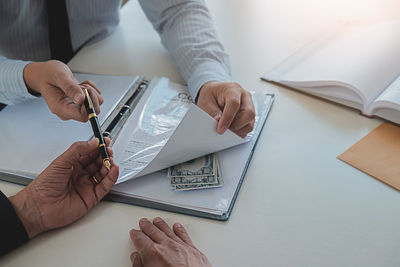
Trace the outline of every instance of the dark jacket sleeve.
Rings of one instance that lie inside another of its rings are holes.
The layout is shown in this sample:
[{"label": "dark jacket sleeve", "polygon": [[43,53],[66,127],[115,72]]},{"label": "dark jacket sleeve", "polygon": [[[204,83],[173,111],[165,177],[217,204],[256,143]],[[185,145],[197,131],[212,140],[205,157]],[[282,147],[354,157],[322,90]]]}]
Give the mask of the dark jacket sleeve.
[{"label": "dark jacket sleeve", "polygon": [[28,241],[29,239],[28,235],[22,223],[18,217],[12,205],[6,196],[0,191],[0,256],[1,256],[13,250]]}]

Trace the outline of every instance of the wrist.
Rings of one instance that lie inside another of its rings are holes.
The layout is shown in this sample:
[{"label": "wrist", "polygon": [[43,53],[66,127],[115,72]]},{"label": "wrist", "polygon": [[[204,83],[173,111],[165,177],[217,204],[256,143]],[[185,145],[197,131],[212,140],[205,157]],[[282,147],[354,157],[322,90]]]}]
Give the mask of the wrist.
[{"label": "wrist", "polygon": [[[35,86],[35,75],[35,71],[37,67],[38,64],[40,64],[40,62],[33,62],[26,65],[23,71],[23,78],[26,86],[29,93],[35,96],[40,96],[41,92],[40,91],[40,86]],[[39,77],[36,77],[36,81],[37,79]]]},{"label": "wrist", "polygon": [[40,221],[40,214],[35,202],[30,196],[26,188],[17,194],[9,198],[9,200],[14,208],[14,210],[24,226],[27,233],[30,239],[43,232]]},{"label": "wrist", "polygon": [[205,89],[212,87],[221,83],[222,82],[216,81],[207,81],[209,82],[205,82],[200,88],[198,94],[199,95],[202,90]]}]

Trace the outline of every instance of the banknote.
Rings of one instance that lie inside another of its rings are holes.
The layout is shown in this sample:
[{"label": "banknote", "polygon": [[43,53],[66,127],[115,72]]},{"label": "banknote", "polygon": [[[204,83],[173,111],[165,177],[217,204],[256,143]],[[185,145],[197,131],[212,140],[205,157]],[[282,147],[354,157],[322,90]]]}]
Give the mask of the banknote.
[{"label": "banknote", "polygon": [[216,175],[216,154],[210,154],[205,156],[180,164],[173,166],[169,168],[169,177],[175,177],[198,176],[205,176]]},{"label": "banknote", "polygon": [[195,184],[206,184],[217,183],[217,176],[215,175],[210,175],[208,176],[190,176],[184,177],[180,176],[176,177],[170,177],[170,184],[173,185]]},{"label": "banknote", "polygon": [[220,187],[224,184],[223,183],[222,177],[223,176],[219,175],[219,167],[217,170],[217,183],[213,183],[195,184],[187,184],[175,185],[174,188],[175,190],[182,191],[193,190],[206,189]]},{"label": "banknote", "polygon": [[171,186],[176,190],[182,191],[183,190],[192,190],[219,187],[223,185],[222,177],[218,160],[217,155],[214,153],[203,157],[174,166],[169,168],[169,173],[168,171]]}]

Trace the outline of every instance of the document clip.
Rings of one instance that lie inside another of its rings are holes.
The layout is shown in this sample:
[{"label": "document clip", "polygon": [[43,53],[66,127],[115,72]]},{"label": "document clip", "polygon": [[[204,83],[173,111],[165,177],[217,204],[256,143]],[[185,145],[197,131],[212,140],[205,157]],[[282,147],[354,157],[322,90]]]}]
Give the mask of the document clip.
[{"label": "document clip", "polygon": [[109,137],[111,140],[111,144],[113,144],[113,140],[117,138],[125,122],[128,118],[139,102],[144,93],[148,86],[149,81],[143,78],[141,78],[132,86],[120,101],[117,106],[107,118],[102,125],[101,128],[104,137]]}]

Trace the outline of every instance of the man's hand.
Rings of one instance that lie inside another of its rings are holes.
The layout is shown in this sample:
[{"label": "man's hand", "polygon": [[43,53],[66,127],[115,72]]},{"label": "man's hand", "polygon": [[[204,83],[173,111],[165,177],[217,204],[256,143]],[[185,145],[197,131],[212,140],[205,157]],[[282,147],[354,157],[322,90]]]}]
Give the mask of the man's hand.
[{"label": "man's hand", "polygon": [[[67,225],[75,221],[84,215],[104,197],[110,190],[118,178],[119,169],[111,159],[112,168],[108,171],[104,164],[98,149],[99,142],[97,138],[87,142],[79,142],[75,143],[64,153],[52,162],[31,184],[14,196],[9,199],[21,220],[30,238],[32,238],[42,232]],[[107,149],[110,156],[112,156],[112,150],[108,147]],[[93,175],[99,183],[97,184],[92,180]],[[109,147],[110,139],[106,138],[106,143]]]},{"label": "man's hand", "polygon": [[217,128],[217,132],[222,135],[228,128],[241,137],[245,137],[253,129],[255,120],[255,111],[252,99],[251,94],[236,83],[226,82],[209,82],[204,84],[200,90],[198,96],[197,105],[218,121]]},{"label": "man's hand", "polygon": [[133,267],[140,267],[144,266],[148,267],[157,266],[199,266],[203,267],[211,265],[206,256],[194,246],[188,234],[181,224],[175,223],[172,230],[165,221],[158,217],[153,220],[153,224],[146,219],[141,219],[139,223],[140,230],[131,229],[130,236],[137,250],[130,255]]},{"label": "man's hand", "polygon": [[82,87],[86,87],[91,97],[97,114],[101,113],[99,106],[104,102],[99,89],[92,81],[86,81],[80,84],[78,82],[74,77],[68,66],[61,62],[55,60],[51,60],[46,62],[37,62],[28,64],[24,70],[24,80],[29,90],[34,94],[41,94],[47,103],[51,112],[55,114],[63,120],[73,119],[79,121],[86,122],[88,119],[85,108],[83,104],[85,96],[83,95]]}]

